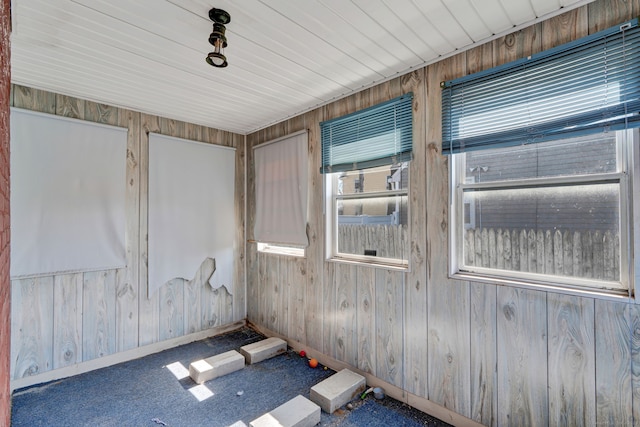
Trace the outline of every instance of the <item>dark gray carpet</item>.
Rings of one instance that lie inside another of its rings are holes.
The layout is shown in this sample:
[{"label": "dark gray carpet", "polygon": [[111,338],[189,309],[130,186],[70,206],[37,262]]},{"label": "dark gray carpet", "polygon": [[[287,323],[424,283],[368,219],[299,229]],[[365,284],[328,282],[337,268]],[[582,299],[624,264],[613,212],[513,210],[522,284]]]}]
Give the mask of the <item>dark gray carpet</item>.
[{"label": "dark gray carpet", "polygon": [[[245,329],[178,347],[139,359],[62,380],[14,391],[12,402],[12,426],[165,426],[175,427],[184,426],[241,427],[299,394],[307,397],[312,386],[335,372],[329,370],[309,368],[304,358],[292,351],[204,383],[214,395],[200,402],[188,389],[197,385],[189,378],[178,380],[166,366],[179,361],[186,369],[191,362],[240,347],[265,338],[253,330]],[[377,401],[371,393],[365,400],[353,399],[353,409],[341,408],[331,415],[322,413],[321,426],[449,426],[444,423],[388,397]]]}]

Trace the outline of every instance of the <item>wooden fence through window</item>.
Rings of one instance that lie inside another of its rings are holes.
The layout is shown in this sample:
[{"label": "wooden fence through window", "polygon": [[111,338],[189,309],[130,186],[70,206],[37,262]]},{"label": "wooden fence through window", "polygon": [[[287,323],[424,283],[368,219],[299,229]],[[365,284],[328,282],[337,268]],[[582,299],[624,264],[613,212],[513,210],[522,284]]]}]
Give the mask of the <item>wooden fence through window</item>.
[{"label": "wooden fence through window", "polygon": [[401,259],[408,259],[410,246],[408,240],[407,225],[373,224],[367,225],[345,224],[341,224],[338,228],[338,244],[339,252],[343,253],[364,255],[366,250],[375,250],[378,257]]},{"label": "wooden fence through window", "polygon": [[516,271],[530,272],[616,281],[620,279],[620,241],[618,233],[595,231],[576,231],[508,229],[483,228],[465,230],[465,264],[470,265]]},{"label": "wooden fence through window", "polygon": [[[551,230],[483,228],[465,230],[464,255],[466,265],[517,271],[616,281],[620,280],[620,239],[617,233],[597,231],[569,231]],[[406,225],[347,225],[339,225],[338,232],[339,251],[344,253],[364,255],[365,250],[375,250],[378,257],[408,259],[409,244]]]}]

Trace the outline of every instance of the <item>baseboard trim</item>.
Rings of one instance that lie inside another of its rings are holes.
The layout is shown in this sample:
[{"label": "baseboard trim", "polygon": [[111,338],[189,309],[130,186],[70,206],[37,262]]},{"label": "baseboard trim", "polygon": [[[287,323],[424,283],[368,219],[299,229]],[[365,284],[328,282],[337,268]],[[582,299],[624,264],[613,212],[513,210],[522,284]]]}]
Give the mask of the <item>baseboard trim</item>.
[{"label": "baseboard trim", "polygon": [[103,368],[142,357],[172,348],[178,346],[201,340],[242,328],[247,324],[246,320],[242,320],[233,323],[208,329],[194,333],[147,345],[133,349],[65,367],[35,375],[12,380],[10,384],[11,392],[22,388],[57,380]]},{"label": "baseboard trim", "polygon": [[306,345],[263,327],[247,321],[248,326],[268,337],[277,337],[285,340],[292,349],[296,351],[305,350],[308,357],[316,358],[321,364],[337,371],[347,368],[364,376],[369,387],[382,387],[387,395],[393,398],[452,425],[458,427],[482,427],[484,425],[465,417],[427,399],[423,397],[415,395],[359,369],[343,362],[326,355]]}]

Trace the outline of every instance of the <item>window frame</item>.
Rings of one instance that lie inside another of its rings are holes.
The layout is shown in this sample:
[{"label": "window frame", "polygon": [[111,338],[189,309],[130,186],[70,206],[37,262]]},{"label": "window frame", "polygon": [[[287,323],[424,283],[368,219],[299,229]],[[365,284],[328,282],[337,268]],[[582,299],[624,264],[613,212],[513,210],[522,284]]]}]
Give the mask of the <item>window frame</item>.
[{"label": "window frame", "polygon": [[[410,271],[410,247],[407,248],[407,255],[406,259],[380,257],[339,252],[338,243],[338,200],[353,200],[386,197],[407,197],[407,217],[411,219],[410,188],[410,180],[408,176],[406,189],[347,194],[339,195],[337,187],[337,177],[341,172],[325,173],[324,188],[326,225],[327,229],[325,233],[326,240],[325,244],[326,252],[325,257],[327,261],[365,265],[403,271]],[[411,221],[407,220],[407,236],[410,236],[411,228]],[[412,162],[408,161],[406,169],[410,177],[411,167]]]},{"label": "window frame", "polygon": [[[636,194],[640,188],[640,148],[633,148],[640,143],[639,128],[617,131],[616,138],[616,147],[618,168],[616,172],[497,181],[474,183],[465,182],[465,152],[457,153],[451,156],[449,201],[450,205],[449,219],[451,225],[449,229],[449,277],[458,280],[468,280],[565,293],[617,299],[623,298],[631,300],[637,295],[640,270],[634,257],[634,247],[640,247],[640,227],[633,227],[640,219],[640,195]],[[464,221],[464,204],[463,199],[465,191],[495,189],[520,189],[565,186],[613,182],[619,185],[620,257],[620,286],[609,287],[605,285],[611,281],[506,270],[499,270],[494,268],[470,266],[465,265],[464,256],[464,233],[466,229]]]}]

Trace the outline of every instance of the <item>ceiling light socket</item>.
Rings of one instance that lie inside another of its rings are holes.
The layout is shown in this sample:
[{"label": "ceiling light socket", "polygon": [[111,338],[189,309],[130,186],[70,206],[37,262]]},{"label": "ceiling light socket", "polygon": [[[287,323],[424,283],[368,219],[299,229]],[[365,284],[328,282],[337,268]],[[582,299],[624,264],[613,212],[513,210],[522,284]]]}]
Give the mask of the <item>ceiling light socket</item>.
[{"label": "ceiling light socket", "polygon": [[212,8],[209,12],[209,17],[213,22],[218,23],[225,25],[229,23],[231,19],[230,14],[222,9]]}]

